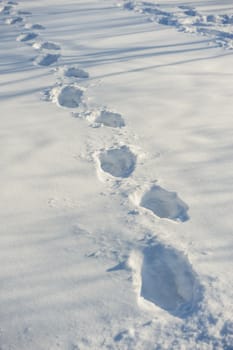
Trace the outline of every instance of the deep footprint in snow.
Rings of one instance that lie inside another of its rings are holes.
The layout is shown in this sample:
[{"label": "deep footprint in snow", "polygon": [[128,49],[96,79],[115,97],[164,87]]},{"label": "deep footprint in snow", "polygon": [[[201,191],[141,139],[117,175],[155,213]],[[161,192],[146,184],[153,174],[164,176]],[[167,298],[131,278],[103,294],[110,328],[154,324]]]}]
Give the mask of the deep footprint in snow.
[{"label": "deep footprint in snow", "polygon": [[13,6],[9,5],[4,5],[6,6],[1,6],[0,9],[0,13],[4,14],[5,15],[10,15],[11,11],[13,8]]},{"label": "deep footprint in snow", "polygon": [[33,32],[28,32],[30,33],[23,33],[18,36],[16,40],[19,41],[23,42],[30,41],[34,39],[39,35]]},{"label": "deep footprint in snow", "polygon": [[171,192],[164,189],[159,186],[154,185],[142,196],[140,204],[143,207],[150,210],[157,216],[161,218],[165,218],[170,219],[175,221],[179,221],[186,222],[189,218],[187,212],[189,208],[178,196],[176,192]]},{"label": "deep footprint in snow", "polygon": [[71,67],[63,67],[61,70],[61,71],[65,77],[73,78],[86,79],[89,77],[89,74],[85,71],[77,67],[73,66]]},{"label": "deep footprint in snow", "polygon": [[45,28],[44,26],[39,24],[34,24],[29,23],[25,24],[24,28],[26,29],[33,30],[44,30]]},{"label": "deep footprint in snow", "polygon": [[82,98],[84,91],[83,89],[78,86],[74,85],[65,85],[67,86],[59,87],[55,87],[51,92],[51,97],[52,101],[58,103],[56,104],[61,107],[72,108],[70,109],[79,107],[82,102]]},{"label": "deep footprint in snow", "polygon": [[233,24],[233,14],[231,15],[225,15],[219,16],[221,19],[221,23],[225,25],[232,24]]},{"label": "deep footprint in snow", "polygon": [[35,48],[37,50],[43,50],[41,49],[50,50],[56,50],[54,51],[60,50],[60,46],[57,44],[52,42],[46,41],[44,42],[36,42],[33,44],[33,48]]},{"label": "deep footprint in snow", "polygon": [[42,66],[49,66],[57,62],[60,56],[59,54],[55,54],[47,53],[49,54],[45,54],[38,56],[35,60],[35,64]]},{"label": "deep footprint in snow", "polygon": [[188,16],[194,17],[199,15],[199,13],[194,9],[191,8],[186,10],[185,9],[184,14],[186,14]]},{"label": "deep footprint in snow", "polygon": [[134,10],[135,6],[135,4],[131,1],[127,1],[129,2],[126,2],[123,6],[125,9],[130,10]]},{"label": "deep footprint in snow", "polygon": [[120,128],[125,126],[125,124],[124,120],[120,114],[107,110],[102,110],[95,113],[91,114],[89,118],[90,121],[93,122],[95,127],[98,126],[104,125],[105,126],[115,128]]},{"label": "deep footprint in snow", "polygon": [[197,304],[201,300],[202,289],[198,280],[197,276],[187,258],[180,252],[171,247],[163,245],[159,243],[155,243],[145,248],[142,253],[142,256],[138,259],[137,255],[131,256],[129,264],[132,268],[133,272],[133,279],[138,289],[139,300],[146,300],[176,316],[182,318],[186,317],[196,310]]},{"label": "deep footprint in snow", "polygon": [[130,176],[134,170],[136,166],[136,155],[126,146],[121,146],[120,148],[110,149],[105,151],[100,154],[99,159],[101,168],[103,171],[108,173],[115,177],[126,178]]},{"label": "deep footprint in snow", "polygon": [[184,5],[181,5],[177,7],[183,10],[184,10],[184,14],[186,14],[188,16],[194,17],[199,15],[199,14],[195,8],[191,6]]},{"label": "deep footprint in snow", "polygon": [[14,17],[6,19],[5,23],[10,25],[19,24],[23,23],[24,19],[21,17]]}]

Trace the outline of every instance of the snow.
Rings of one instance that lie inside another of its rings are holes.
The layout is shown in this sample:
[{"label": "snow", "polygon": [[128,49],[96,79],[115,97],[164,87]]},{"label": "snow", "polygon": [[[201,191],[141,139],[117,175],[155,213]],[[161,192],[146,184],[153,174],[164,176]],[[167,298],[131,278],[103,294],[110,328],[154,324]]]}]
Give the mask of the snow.
[{"label": "snow", "polygon": [[0,17],[1,129],[0,145],[1,185],[1,282],[0,303],[1,307],[0,350],[52,350],[118,349],[123,350],[186,349],[233,349],[232,273],[233,269],[232,208],[233,172],[232,153],[233,67],[232,62],[233,8],[230,0],[125,1],[119,0],[42,0],[38,2],[22,0],[17,3],[5,0],[0,2]]}]

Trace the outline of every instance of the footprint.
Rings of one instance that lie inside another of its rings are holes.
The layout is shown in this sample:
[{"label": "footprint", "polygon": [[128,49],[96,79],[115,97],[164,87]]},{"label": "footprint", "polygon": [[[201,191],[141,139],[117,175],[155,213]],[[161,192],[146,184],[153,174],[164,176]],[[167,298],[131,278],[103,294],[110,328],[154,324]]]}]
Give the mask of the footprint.
[{"label": "footprint", "polygon": [[37,50],[45,49],[48,50],[60,50],[60,46],[58,44],[51,42],[45,41],[47,42],[36,42],[33,44],[33,48],[35,48]]},{"label": "footprint", "polygon": [[71,67],[63,67],[61,70],[64,76],[67,77],[71,77],[76,78],[85,79],[89,77],[89,74],[85,71],[79,68],[73,66]]},{"label": "footprint", "polygon": [[135,4],[131,1],[129,1],[127,2],[123,5],[124,10],[125,9],[130,10],[134,10],[135,6]]},{"label": "footprint", "polygon": [[136,155],[130,150],[128,146],[122,146],[119,148],[111,149],[103,151],[99,156],[100,166],[103,171],[108,173],[115,177],[117,177],[126,178],[130,176],[134,170],[136,166]]},{"label": "footprint", "polygon": [[200,15],[194,7],[183,5],[177,7],[184,11],[184,14],[191,17],[199,16]]},{"label": "footprint", "polygon": [[92,123],[92,127],[99,127],[103,125],[104,126],[115,128],[120,128],[125,126],[125,124],[124,120],[120,114],[104,109],[103,110],[99,110],[91,112],[90,113],[87,117],[87,120]]},{"label": "footprint", "polygon": [[29,23],[25,24],[24,28],[26,29],[33,30],[43,30],[46,28],[42,25],[38,24],[32,24]]},{"label": "footprint", "polygon": [[82,102],[82,98],[84,91],[85,90],[75,85],[65,85],[67,86],[53,88],[51,92],[50,93],[50,99],[54,102],[59,106],[61,107],[72,108],[77,108]]},{"label": "footprint", "polygon": [[223,15],[222,14],[221,19],[222,24],[226,25],[233,24],[233,15]]},{"label": "footprint", "polygon": [[70,349],[71,350],[80,350],[80,347],[76,344],[71,344]]},{"label": "footprint", "polygon": [[191,8],[186,10],[185,9],[184,14],[185,14],[189,16],[194,17],[199,15],[197,11],[195,9]]},{"label": "footprint", "polygon": [[24,20],[22,17],[14,17],[6,19],[5,23],[10,25],[22,23]]},{"label": "footprint", "polygon": [[47,53],[49,54],[43,54],[37,57],[34,62],[36,62],[34,63],[40,66],[49,66],[57,62],[60,56],[59,54],[53,54]]},{"label": "footprint", "polygon": [[180,252],[171,247],[163,245],[154,241],[152,244],[144,249],[141,254],[133,252],[129,260],[129,266],[132,268],[134,284],[137,289],[138,296],[141,303],[149,302],[167,311],[171,314],[178,317],[183,318],[188,316],[196,310],[197,304],[201,298],[201,291],[202,289],[195,273],[187,258]]},{"label": "footprint", "polygon": [[23,42],[30,41],[34,39],[39,35],[33,32],[28,32],[30,33],[23,33],[18,36],[16,40],[19,41]]},{"label": "footprint", "polygon": [[205,17],[206,22],[211,23],[220,23],[221,21],[220,16],[216,15],[208,15],[204,17],[203,15],[204,19]]},{"label": "footprint", "polygon": [[172,17],[173,16],[168,15],[170,16],[163,16],[159,18],[158,19],[158,23],[163,25],[174,26],[178,24],[178,23],[177,19]]},{"label": "footprint", "polygon": [[127,342],[128,344],[131,341],[133,341],[135,337],[135,332],[134,328],[131,328],[121,331],[115,335],[113,339],[114,339],[115,342],[121,342],[123,340]]},{"label": "footprint", "polygon": [[159,186],[155,185],[150,188],[150,190],[143,195],[141,199],[140,205],[145,208],[150,210],[156,215],[161,218],[166,218],[171,220],[184,222],[189,219],[187,212],[189,208],[178,196],[176,192],[171,192],[164,189]]},{"label": "footprint", "polygon": [[109,127],[118,128],[124,127],[125,125],[125,123],[121,115],[117,113],[106,110],[105,110],[100,111],[100,112],[95,119],[95,123]]},{"label": "footprint", "polygon": [[0,13],[5,14],[3,15],[8,15],[12,12],[10,11],[14,8],[10,5],[7,5],[0,7]]}]

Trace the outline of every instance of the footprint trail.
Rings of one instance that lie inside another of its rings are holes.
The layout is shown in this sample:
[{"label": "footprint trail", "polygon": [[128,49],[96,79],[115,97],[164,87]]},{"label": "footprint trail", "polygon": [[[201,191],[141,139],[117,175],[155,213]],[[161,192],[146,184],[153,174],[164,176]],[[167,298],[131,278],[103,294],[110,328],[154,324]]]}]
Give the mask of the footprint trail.
[{"label": "footprint trail", "polygon": [[[139,252],[133,252],[130,256],[128,265],[132,268],[133,281],[138,295],[139,305],[146,303],[166,311],[171,315],[182,319],[192,315],[197,309],[202,296],[202,290],[199,280],[188,259],[179,251],[156,240],[139,247]],[[88,117],[84,118],[94,126],[101,126],[114,137],[118,140],[117,147],[115,142],[111,145],[105,145],[95,158],[101,175],[112,176],[118,183],[120,193],[122,181],[118,180],[130,178],[138,165],[138,158],[132,147],[128,145],[127,138],[121,139],[123,133],[120,129],[124,127],[123,131],[128,130],[122,115],[103,106],[88,109],[83,101],[86,90],[83,86],[89,77],[89,73],[75,65],[57,67],[53,70],[58,77],[54,87],[45,92],[46,99],[57,104],[57,106],[70,110],[82,107]],[[196,28],[196,32],[204,33],[204,26],[194,24],[200,21],[211,23],[206,34],[210,34],[212,23],[217,23],[231,25],[231,18],[218,18],[208,17],[204,20],[195,9],[187,8],[179,9],[178,13],[170,13],[149,2],[130,1],[122,3],[125,9],[142,12],[150,17],[150,19],[164,25],[172,25],[183,31]],[[48,67],[59,63],[61,45],[48,41],[43,41],[36,30],[45,30],[44,26],[37,24],[25,23],[26,19],[19,15],[30,16],[30,11],[17,11],[18,17],[12,15],[13,4],[0,7],[0,13],[4,15],[11,15],[7,23],[12,25],[23,23],[24,27],[29,32],[19,34],[16,40],[22,42],[29,42],[37,38],[38,41],[33,43],[32,47],[40,52],[33,62],[39,66]],[[156,185],[152,187],[141,196],[139,206],[149,210],[159,218],[165,218],[174,221],[186,222],[189,218],[187,204],[182,201],[175,192],[170,192]],[[132,238],[132,242],[126,242],[130,246],[134,246],[135,243]],[[139,185],[135,174],[134,186]],[[110,186],[105,190],[111,189],[111,181],[105,181]],[[150,311],[156,313],[156,309],[150,308]],[[228,37],[224,35],[223,42]],[[130,179],[126,181],[131,185]],[[96,133],[101,132],[96,129]],[[231,39],[230,33],[228,39]]]},{"label": "footprint trail", "polygon": [[149,17],[149,20],[164,25],[173,26],[179,31],[208,37],[211,41],[218,45],[227,49],[233,49],[233,14],[229,16],[230,15],[200,14],[194,7],[186,6],[182,6],[174,7],[173,11],[162,10],[162,6],[150,2],[138,1],[125,1],[118,3],[126,10],[142,13]]}]

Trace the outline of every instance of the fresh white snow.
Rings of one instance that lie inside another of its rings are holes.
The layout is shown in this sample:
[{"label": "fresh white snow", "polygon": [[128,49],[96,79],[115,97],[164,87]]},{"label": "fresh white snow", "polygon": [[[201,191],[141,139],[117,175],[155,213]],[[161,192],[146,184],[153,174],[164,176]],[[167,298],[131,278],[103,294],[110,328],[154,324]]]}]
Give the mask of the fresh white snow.
[{"label": "fresh white snow", "polygon": [[68,0],[14,1],[0,0],[0,86],[1,118],[0,139],[1,191],[0,346],[0,350],[90,350],[102,349],[137,350],[222,350],[233,350],[233,236],[232,232],[233,184],[233,9],[232,0],[160,0],[154,1],[128,0]]}]

